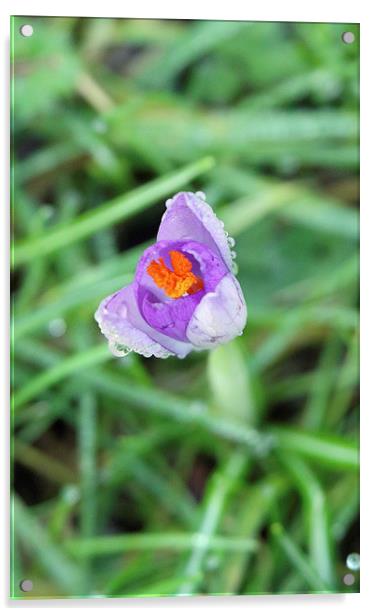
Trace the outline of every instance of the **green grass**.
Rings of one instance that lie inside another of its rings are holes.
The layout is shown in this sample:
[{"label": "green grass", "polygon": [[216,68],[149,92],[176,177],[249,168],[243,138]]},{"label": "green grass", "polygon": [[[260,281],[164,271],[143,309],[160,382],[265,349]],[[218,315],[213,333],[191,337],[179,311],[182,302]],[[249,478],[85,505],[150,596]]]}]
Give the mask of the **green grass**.
[{"label": "green grass", "polygon": [[[12,276],[12,597],[154,596],[163,595],[358,592],[359,573],[350,589],[343,584],[347,554],[359,551],[358,252],[358,82],[359,28],[354,25],[196,22],[31,17],[35,35],[29,39],[19,36],[20,18],[13,18],[12,53]],[[131,282],[139,256],[154,241],[166,198],[181,190],[202,190],[236,241],[238,273],[248,307],[249,320],[242,337],[211,352],[193,353],[184,360],[148,360],[132,354],[122,359],[112,357],[93,317],[100,299]],[[355,30],[358,42],[347,46],[340,41],[343,30]],[[32,579],[35,588],[28,595],[19,589],[20,579]]]}]

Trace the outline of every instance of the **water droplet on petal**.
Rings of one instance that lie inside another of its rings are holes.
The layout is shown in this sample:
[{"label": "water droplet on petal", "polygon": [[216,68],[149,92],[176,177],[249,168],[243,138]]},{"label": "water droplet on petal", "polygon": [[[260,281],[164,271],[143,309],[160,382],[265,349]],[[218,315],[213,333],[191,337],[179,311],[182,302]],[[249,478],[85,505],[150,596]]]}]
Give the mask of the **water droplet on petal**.
[{"label": "water droplet on petal", "polygon": [[132,350],[124,345],[121,344],[115,341],[112,341],[109,343],[109,347],[112,353],[117,357],[124,357],[129,354]]},{"label": "water droplet on petal", "polygon": [[236,252],[232,250],[231,253],[231,255],[232,259],[236,259],[237,255],[237,254]]},{"label": "water droplet on petal", "polygon": [[234,247],[236,243],[235,239],[231,237],[228,237],[228,244],[230,247]]},{"label": "water droplet on petal", "polygon": [[173,199],[172,201],[172,199],[167,199],[166,202],[166,206],[167,210],[172,204]]},{"label": "water droplet on petal", "polygon": [[202,191],[198,191],[195,193],[197,197],[203,200],[206,200],[206,196],[204,192]]}]

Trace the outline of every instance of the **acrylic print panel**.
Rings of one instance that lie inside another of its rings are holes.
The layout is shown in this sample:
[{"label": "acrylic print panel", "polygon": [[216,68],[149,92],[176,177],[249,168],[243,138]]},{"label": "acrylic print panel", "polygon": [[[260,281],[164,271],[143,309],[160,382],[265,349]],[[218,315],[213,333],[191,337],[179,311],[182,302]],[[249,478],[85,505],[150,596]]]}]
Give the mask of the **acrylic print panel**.
[{"label": "acrylic print panel", "polygon": [[12,19],[12,180],[13,268],[12,533],[11,596],[16,599],[226,594],[359,592],[358,431],[358,79],[359,27],[352,24],[329,24],[17,17]]}]

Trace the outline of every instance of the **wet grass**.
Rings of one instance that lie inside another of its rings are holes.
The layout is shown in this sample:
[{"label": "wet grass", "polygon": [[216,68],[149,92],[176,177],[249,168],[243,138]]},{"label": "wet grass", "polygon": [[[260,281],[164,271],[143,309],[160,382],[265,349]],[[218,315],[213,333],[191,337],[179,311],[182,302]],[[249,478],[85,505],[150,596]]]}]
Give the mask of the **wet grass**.
[{"label": "wet grass", "polygon": [[[12,59],[14,67],[12,173],[13,364],[12,439],[13,523],[12,597],[27,596],[19,590],[20,579],[32,579],[33,591],[27,597],[112,596],[356,591],[359,587],[358,573],[353,587],[343,585],[347,554],[359,551],[358,486],[358,42],[347,46],[340,40],[343,30],[359,31],[354,25],[194,22],[58,18],[28,18],[35,32],[29,40],[17,32],[24,19],[14,21]],[[92,316],[101,298],[130,282],[139,254],[153,241],[165,199],[180,190],[203,190],[235,239],[240,278],[250,315],[243,337],[210,353],[192,354],[183,361],[146,359],[132,354],[122,359],[112,358]]]}]

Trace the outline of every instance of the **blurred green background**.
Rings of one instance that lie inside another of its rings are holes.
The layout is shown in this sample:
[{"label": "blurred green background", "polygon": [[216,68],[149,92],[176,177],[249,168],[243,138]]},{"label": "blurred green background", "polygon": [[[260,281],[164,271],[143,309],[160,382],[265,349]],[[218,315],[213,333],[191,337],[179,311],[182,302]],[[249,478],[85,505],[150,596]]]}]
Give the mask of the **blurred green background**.
[{"label": "blurred green background", "polygon": [[[359,524],[358,519],[358,85],[359,27],[340,24],[214,22],[17,17],[13,19],[12,157],[13,287],[13,458],[12,597],[117,596],[358,591]],[[129,282],[145,245],[153,244],[166,199],[180,190],[203,190],[235,240],[240,279],[248,305],[249,321],[242,338],[212,352],[193,353],[184,361],[145,359],[133,354],[121,359],[112,358],[92,316],[100,300]],[[33,25],[34,35],[27,39],[18,32],[24,22]],[[18,588],[21,579],[33,580],[33,591],[25,594]],[[346,29],[357,35],[351,46],[340,39]]]}]

